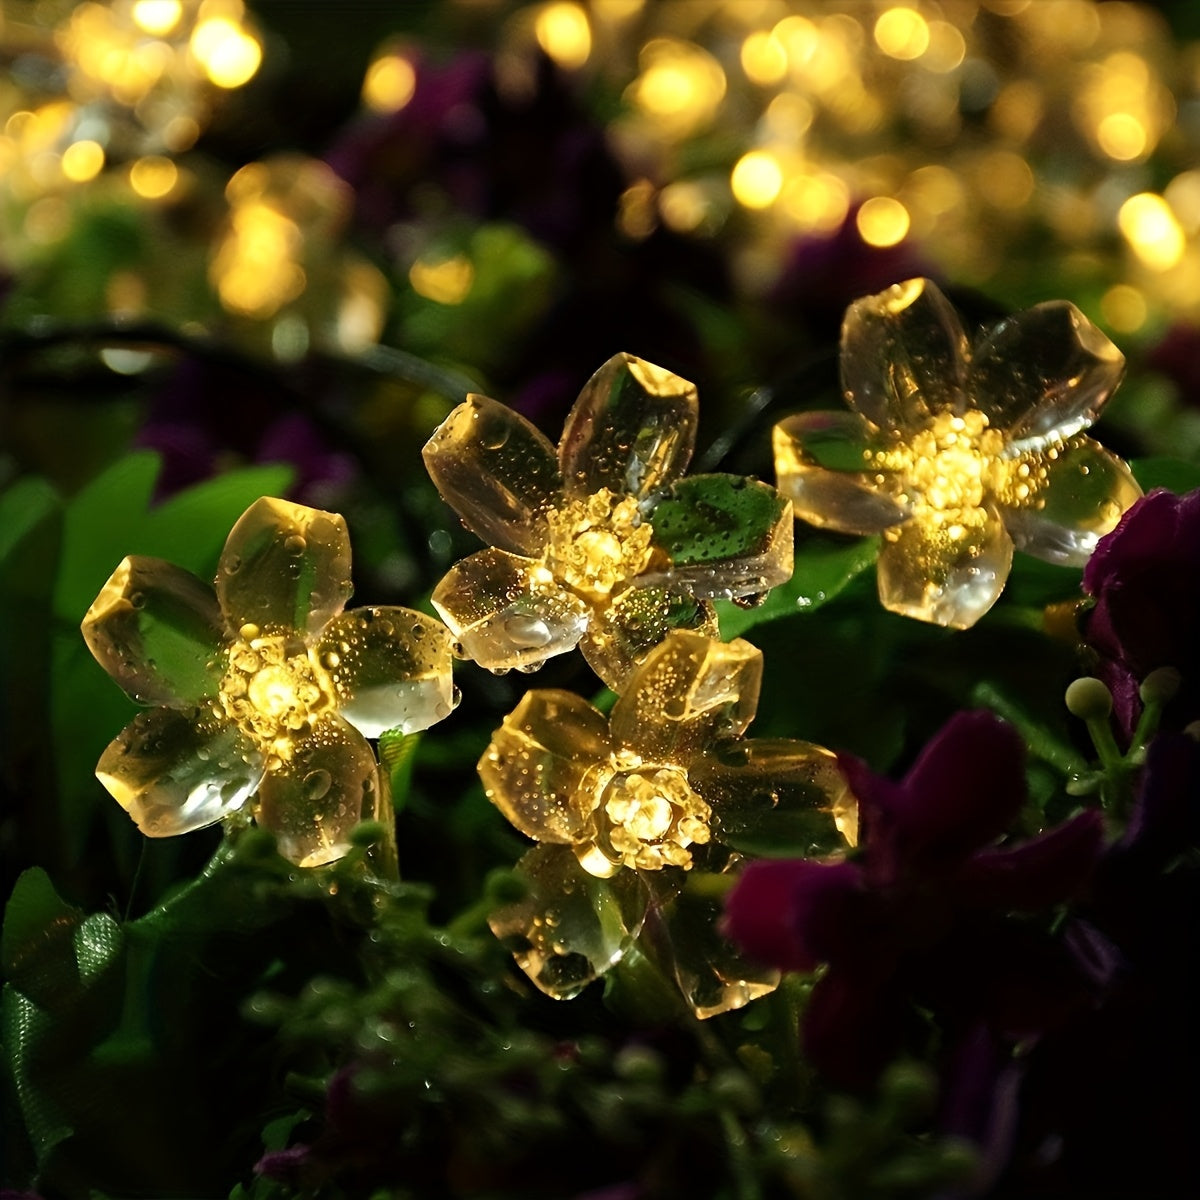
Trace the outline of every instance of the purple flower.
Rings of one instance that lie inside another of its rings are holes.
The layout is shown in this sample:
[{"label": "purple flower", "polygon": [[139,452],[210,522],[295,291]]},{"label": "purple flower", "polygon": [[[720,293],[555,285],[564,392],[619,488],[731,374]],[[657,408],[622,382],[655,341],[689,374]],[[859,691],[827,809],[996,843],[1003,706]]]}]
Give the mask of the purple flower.
[{"label": "purple flower", "polygon": [[994,844],[1012,824],[1025,799],[1024,746],[1016,732],[987,712],[958,713],[936,735],[900,783],[875,775],[857,759],[844,757],[838,762],[860,803],[862,855],[852,861],[762,861],[749,865],[728,899],[724,931],[750,955],[792,971],[828,966],[813,988],[802,1028],[809,1057],[833,1082],[850,1088],[868,1085],[899,1047],[919,1008],[933,1011],[949,1040],[981,1023],[999,1036],[1012,1039],[1034,1036],[1063,1018],[1085,981],[1065,947],[1029,918],[1077,893],[1088,879],[1102,847],[1100,815],[1090,811],[1015,847]]},{"label": "purple flower", "polygon": [[1083,588],[1096,602],[1085,618],[1084,639],[1100,658],[1095,672],[1113,691],[1116,717],[1127,737],[1133,732],[1141,706],[1137,688],[1147,674],[1158,667],[1175,667],[1182,675],[1182,688],[1166,710],[1166,726],[1177,728],[1200,716],[1200,621],[1200,490],[1181,497],[1159,489],[1135,502],[1110,534],[1101,539],[1083,573]]},{"label": "purple flower", "polygon": [[624,185],[622,173],[606,144],[603,128],[585,115],[561,77],[544,58],[531,88],[518,91],[500,88],[490,58],[469,52],[440,65],[414,54],[415,84],[411,100],[396,113],[365,117],[353,124],[327,154],[328,164],[356,190],[356,218],[363,227],[380,235],[397,221],[431,214],[431,196],[438,196],[447,210],[483,221],[507,220],[521,225],[545,245],[569,254],[597,229],[609,227]]},{"label": "purple flower", "polygon": [[358,472],[352,456],[329,445],[311,418],[295,409],[293,398],[279,385],[239,369],[194,358],[185,358],[153,398],[136,442],[160,453],[163,463],[158,486],[160,498],[212,477],[232,463],[288,463],[296,468],[296,481],[289,494],[311,506],[334,506]]},{"label": "purple flower", "polygon": [[1182,401],[1194,406],[1200,406],[1200,327],[1191,324],[1179,323],[1172,326],[1163,338],[1146,356],[1145,366],[1166,376],[1177,386]]}]

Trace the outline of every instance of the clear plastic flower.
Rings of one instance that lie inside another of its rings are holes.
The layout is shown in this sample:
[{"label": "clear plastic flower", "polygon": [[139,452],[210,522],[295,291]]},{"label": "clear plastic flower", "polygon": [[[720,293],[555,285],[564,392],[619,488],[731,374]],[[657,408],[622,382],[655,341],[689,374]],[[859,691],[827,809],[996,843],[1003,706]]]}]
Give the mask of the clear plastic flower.
[{"label": "clear plastic flower", "polygon": [[518,830],[539,842],[517,865],[529,889],[525,898],[494,911],[489,923],[536,986],[554,998],[570,998],[618,962],[643,932],[642,950],[673,974],[687,1002],[702,1018],[737,1007],[775,988],[779,975],[744,959],[714,931],[724,887],[687,886],[736,872],[745,853],[823,854],[856,841],[858,809],[829,752],[804,741],[742,738],[755,713],[761,679],[762,653],[742,639],[725,644],[691,631],[676,631],[648,653],[607,718],[580,696],[561,690],[530,690],[496,733],[478,766],[487,796]]},{"label": "clear plastic flower", "polygon": [[841,378],[850,412],[809,412],[788,418],[773,431],[778,487],[793,500],[796,516],[817,526],[855,534],[883,534],[877,577],[881,602],[891,611],[942,625],[967,629],[993,605],[1006,583],[1014,547],[1050,562],[1080,566],[1141,493],[1126,464],[1080,431],[1091,425],[1123,374],[1122,353],[1072,303],[1046,302],[999,322],[972,345],[948,300],[930,280],[916,278],[855,302],[847,312],[842,331]]},{"label": "clear plastic flower", "polygon": [[433,618],[399,606],[342,610],[352,590],[350,540],[343,517],[276,498],[261,498],[234,525],[221,555],[214,588],[165,560],[132,555],[121,561],[81,623],[84,637],[95,658],[135,702],[156,706],[138,715],[105,750],[95,770],[101,782],[148,836],[172,836],[213,824],[254,799],[254,820],[277,835],[280,853],[301,866],[322,865],[347,853],[351,829],[375,815],[380,796],[375,758],[366,740],[391,728],[420,731],[449,714],[454,703],[449,632]]},{"label": "clear plastic flower", "polygon": [[423,453],[437,489],[470,529],[492,545],[452,567],[431,597],[467,657],[491,670],[530,669],[578,644],[588,662],[605,682],[617,689],[631,667],[673,627],[717,633],[710,597],[738,598],[762,594],[792,575],[791,507],[774,488],[752,479],[720,474],[681,478],[693,453],[698,415],[695,387],[674,374],[625,353],[610,359],[592,376],[569,414],[558,450],[525,418],[486,396],[472,395],[434,432]]}]

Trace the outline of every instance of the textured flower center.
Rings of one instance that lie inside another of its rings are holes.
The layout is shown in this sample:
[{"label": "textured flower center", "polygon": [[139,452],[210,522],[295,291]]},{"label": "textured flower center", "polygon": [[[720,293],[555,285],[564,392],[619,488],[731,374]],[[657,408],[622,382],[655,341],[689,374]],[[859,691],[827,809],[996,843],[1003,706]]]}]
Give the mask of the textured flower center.
[{"label": "textured flower center", "polygon": [[219,702],[224,715],[230,719],[265,752],[286,762],[290,758],[293,738],[312,727],[317,718],[335,705],[333,686],[325,672],[297,639],[280,636],[259,636],[257,626],[247,625],[240,630],[241,637],[228,649],[228,667],[219,687]]},{"label": "textured flower center", "polygon": [[569,588],[589,600],[602,602],[621,583],[640,574],[648,564],[651,554],[652,527],[642,519],[636,500],[630,496],[618,497],[606,488],[584,499],[571,501],[547,513],[549,536],[543,561],[548,570]]},{"label": "textured flower center", "polygon": [[976,515],[988,495],[1001,486],[1006,471],[1000,457],[1004,444],[1002,433],[989,427],[987,415],[974,409],[960,415],[941,413],[911,439],[872,456],[872,466],[881,471],[894,472],[901,490],[898,498],[911,505],[916,520],[945,529],[951,538],[962,537],[966,528],[979,523]]},{"label": "textured flower center", "polygon": [[[596,815],[598,829],[597,848],[604,861],[597,874],[610,874],[614,865],[653,870],[669,866],[688,868],[692,865],[690,845],[707,843],[710,838],[708,823],[711,813],[710,806],[690,787],[685,770],[671,766],[648,766],[638,770],[616,773],[604,788]],[[587,860],[582,864],[590,870]]]}]

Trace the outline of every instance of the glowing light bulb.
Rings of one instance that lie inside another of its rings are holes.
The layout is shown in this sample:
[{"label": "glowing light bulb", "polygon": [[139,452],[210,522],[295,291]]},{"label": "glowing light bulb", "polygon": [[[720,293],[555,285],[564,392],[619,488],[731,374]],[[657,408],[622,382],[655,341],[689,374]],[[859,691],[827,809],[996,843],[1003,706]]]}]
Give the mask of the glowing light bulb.
[{"label": "glowing light bulb", "polygon": [[1183,232],[1170,207],[1162,197],[1154,193],[1139,193],[1125,201],[1118,212],[1118,226],[1137,256],[1151,269],[1164,271],[1178,264],[1185,252],[1185,240]]},{"label": "glowing light bulb", "polygon": [[568,69],[577,69],[585,64],[591,52],[591,31],[586,12],[576,3],[558,2],[546,5],[538,11],[534,25],[535,36],[540,46],[555,62]]},{"label": "glowing light bulb", "polygon": [[169,194],[174,188],[178,180],[178,168],[170,159],[159,156],[146,156],[135,161],[129,168],[129,182],[135,193],[147,199],[159,199]]},{"label": "glowing light bulb", "polygon": [[388,54],[371,63],[365,75],[362,90],[362,97],[365,104],[374,111],[384,113],[399,111],[408,104],[414,94],[416,83],[416,72],[411,62],[401,54]]},{"label": "glowing light bulb", "polygon": [[773,155],[763,151],[752,151],[742,156],[733,169],[730,182],[735,199],[746,207],[756,209],[766,208],[774,202],[782,190],[784,179],[782,169]]},{"label": "glowing light bulb", "polygon": [[910,225],[909,213],[901,202],[891,197],[875,196],[864,202],[857,213],[856,224],[860,235],[867,244],[878,247],[889,247],[897,244],[907,235]]},{"label": "glowing light bulb", "polygon": [[930,30],[925,18],[916,10],[905,7],[894,7],[881,14],[874,26],[874,39],[884,53],[899,60],[911,60],[921,57],[930,46]]},{"label": "glowing light bulb", "polygon": [[462,254],[452,257],[433,260],[417,259],[409,270],[409,282],[417,293],[440,304],[453,305],[461,303],[469,293],[474,282],[475,272],[472,262]]},{"label": "glowing light bulb", "polygon": [[179,24],[183,11],[181,0],[136,0],[131,11],[134,22],[145,32],[159,37],[169,34]]},{"label": "glowing light bulb", "polygon": [[73,183],[85,182],[96,177],[104,166],[105,152],[98,142],[90,140],[82,140],[72,144],[63,152],[61,165],[64,176]]}]

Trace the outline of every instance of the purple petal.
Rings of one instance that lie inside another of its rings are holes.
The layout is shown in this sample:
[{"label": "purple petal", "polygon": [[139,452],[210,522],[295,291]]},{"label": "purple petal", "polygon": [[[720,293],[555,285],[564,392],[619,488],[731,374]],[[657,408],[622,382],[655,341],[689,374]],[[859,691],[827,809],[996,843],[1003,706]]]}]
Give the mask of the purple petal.
[{"label": "purple petal", "polygon": [[860,912],[865,899],[859,867],[849,863],[823,863],[810,860],[757,861],[748,866],[728,897],[721,930],[749,956],[785,970],[807,971],[815,969],[820,963],[855,953]]},{"label": "purple petal", "polygon": [[802,1021],[802,1033],[805,1055],[832,1084],[860,1091],[870,1086],[894,1055],[900,1043],[907,1006],[905,999],[893,986],[832,969],[813,988]]},{"label": "purple petal", "polygon": [[871,878],[889,883],[904,872],[943,872],[954,867],[971,852],[995,840],[1009,827],[1025,800],[1024,743],[1012,728],[986,711],[956,713],[931,740],[899,786],[874,775],[853,759],[842,757],[838,762],[859,802],[864,825],[863,845],[866,849]]},{"label": "purple petal", "polygon": [[1154,738],[1149,745],[1137,803],[1123,837],[1114,850],[1121,857],[1135,856],[1144,867],[1161,870],[1172,856],[1196,845],[1200,832],[1200,809],[1195,800],[1200,783],[1200,744],[1186,734],[1163,733]]},{"label": "purple petal", "polygon": [[1091,809],[1037,837],[1012,848],[986,849],[975,854],[964,867],[956,889],[960,897],[969,903],[998,910],[1033,912],[1063,901],[1077,894],[1089,879],[1103,849],[1103,822],[1099,812]]}]

